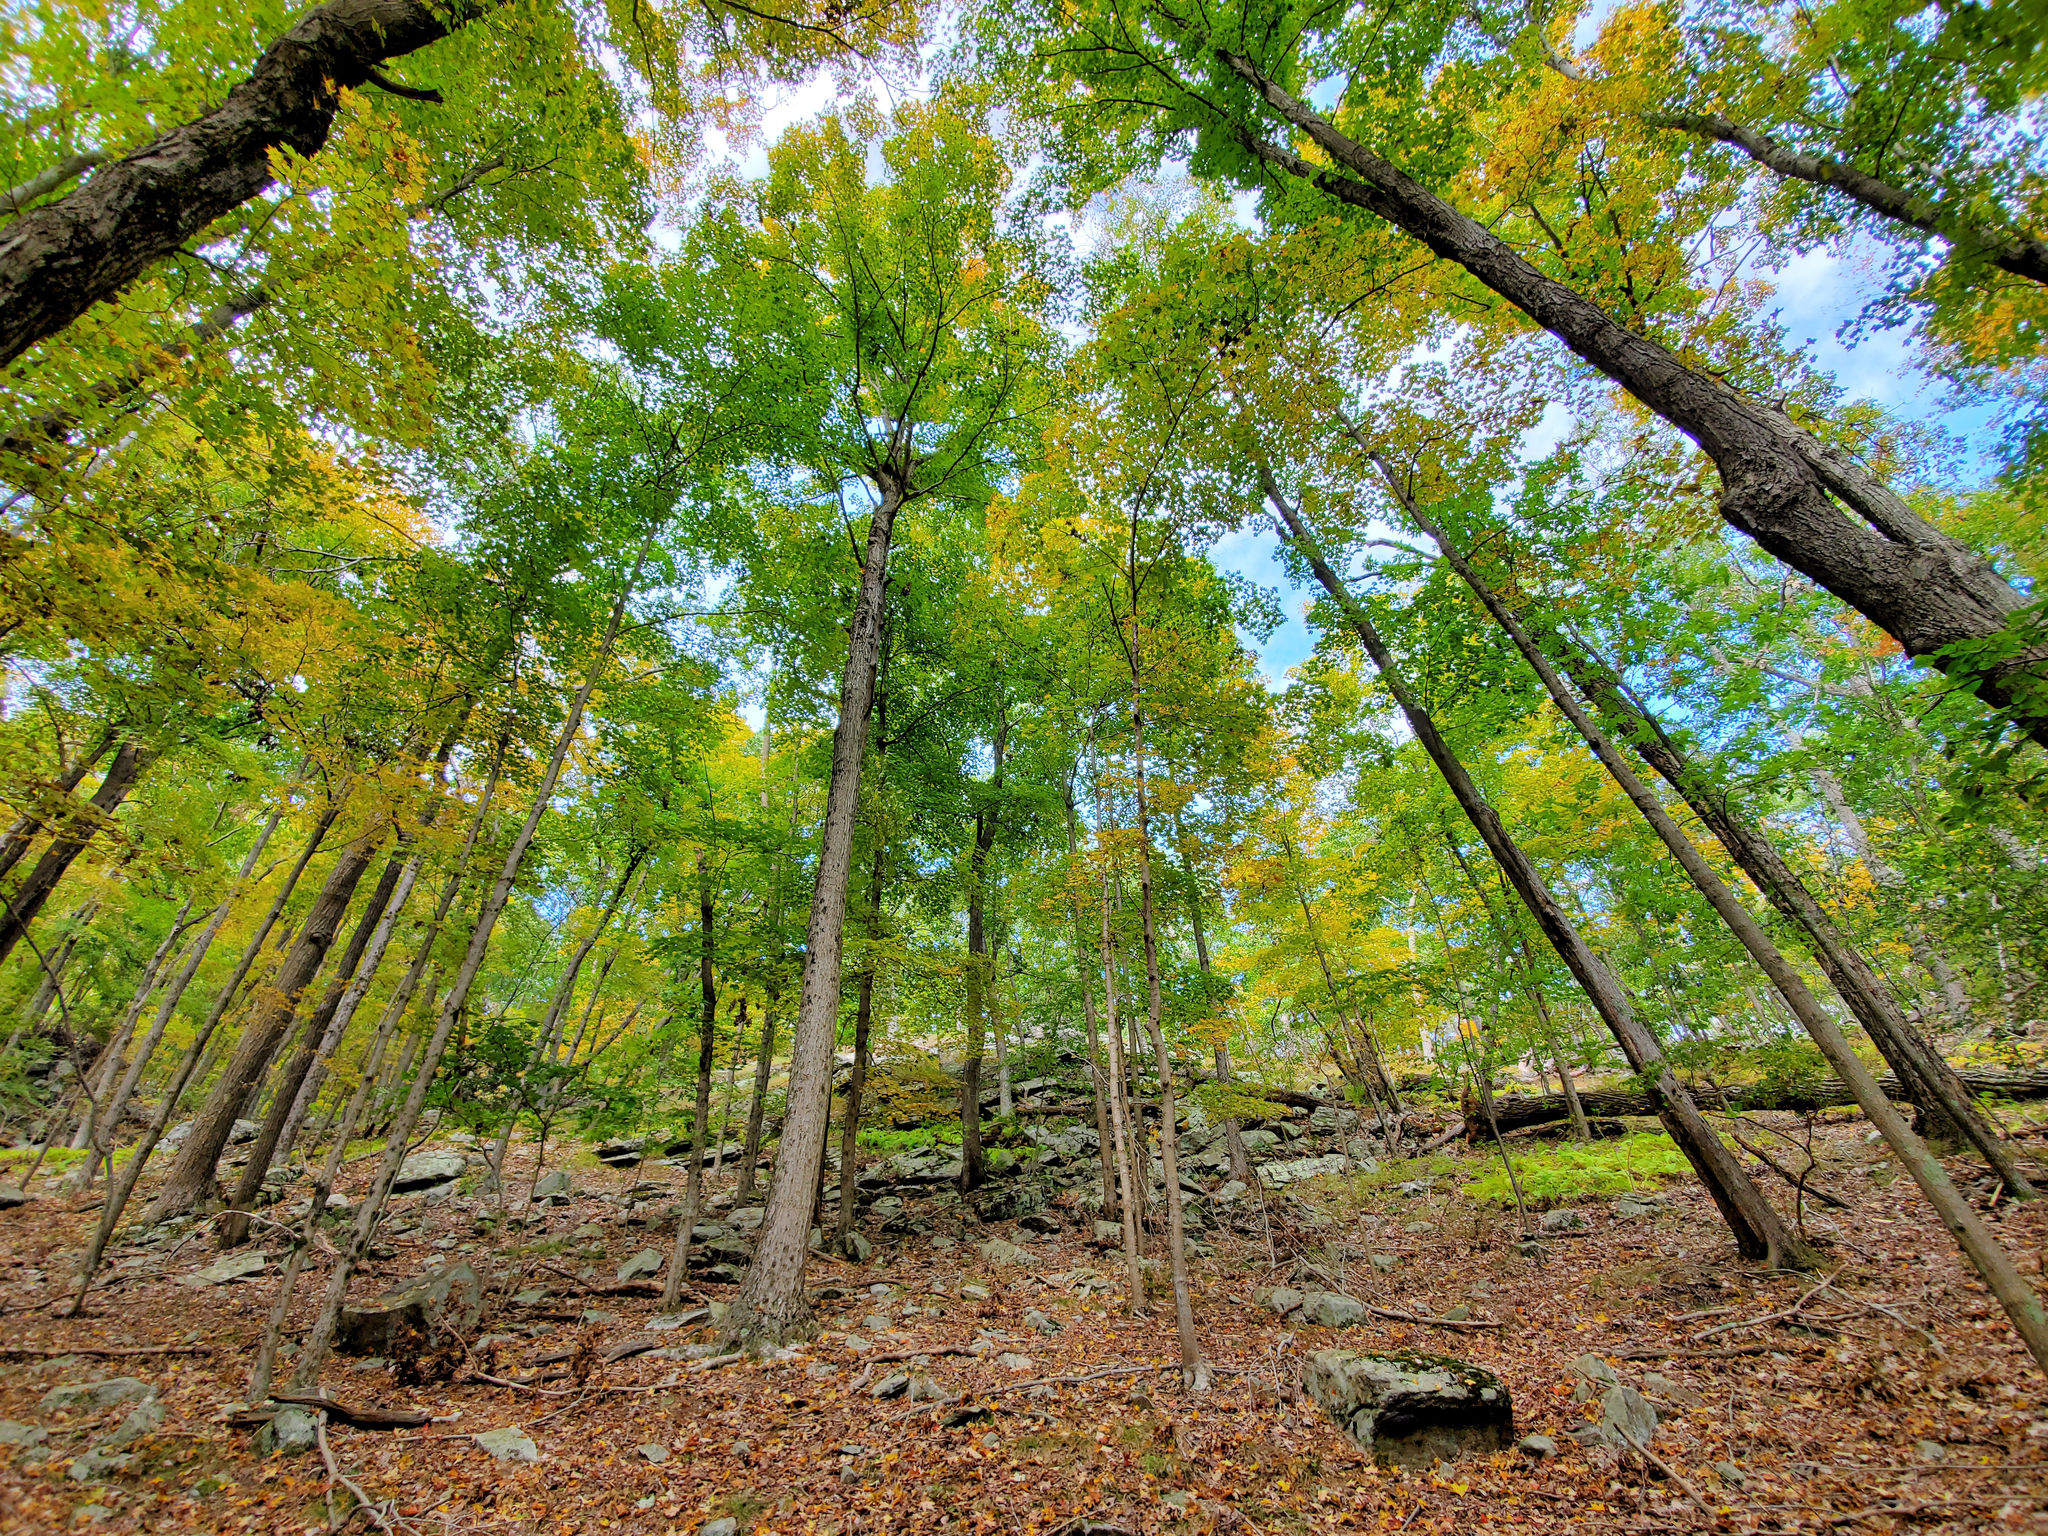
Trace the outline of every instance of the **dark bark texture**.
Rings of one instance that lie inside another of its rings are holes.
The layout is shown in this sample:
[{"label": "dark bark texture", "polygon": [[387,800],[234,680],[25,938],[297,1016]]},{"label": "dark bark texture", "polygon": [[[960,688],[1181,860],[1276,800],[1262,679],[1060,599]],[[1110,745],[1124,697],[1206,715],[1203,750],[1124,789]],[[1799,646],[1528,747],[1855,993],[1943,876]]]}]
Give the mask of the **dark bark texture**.
[{"label": "dark bark texture", "polygon": [[232,88],[219,106],[97,171],[73,193],[0,225],[0,364],[67,327],[95,304],[116,295],[272,182],[270,151],[281,146],[310,157],[324,148],[343,89],[362,86],[378,63],[422,49],[489,10],[484,0],[438,5],[422,0],[329,0],[271,43],[247,78]]}]

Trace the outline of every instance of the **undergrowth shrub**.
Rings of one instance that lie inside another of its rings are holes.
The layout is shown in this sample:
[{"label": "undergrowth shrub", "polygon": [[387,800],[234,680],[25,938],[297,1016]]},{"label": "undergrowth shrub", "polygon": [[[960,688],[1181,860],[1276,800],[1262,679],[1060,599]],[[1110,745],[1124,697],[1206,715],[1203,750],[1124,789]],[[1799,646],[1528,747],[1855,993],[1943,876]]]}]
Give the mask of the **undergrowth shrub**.
[{"label": "undergrowth shrub", "polygon": [[[1513,1154],[1513,1164],[1525,1201],[1534,1206],[1552,1206],[1591,1196],[1617,1194],[1632,1190],[1653,1190],[1665,1182],[1690,1176],[1691,1167],[1669,1136],[1662,1133],[1637,1133],[1587,1144],[1559,1143],[1530,1153]],[[1497,1156],[1479,1177],[1461,1187],[1462,1194],[1481,1203],[1514,1204],[1514,1192]]]}]

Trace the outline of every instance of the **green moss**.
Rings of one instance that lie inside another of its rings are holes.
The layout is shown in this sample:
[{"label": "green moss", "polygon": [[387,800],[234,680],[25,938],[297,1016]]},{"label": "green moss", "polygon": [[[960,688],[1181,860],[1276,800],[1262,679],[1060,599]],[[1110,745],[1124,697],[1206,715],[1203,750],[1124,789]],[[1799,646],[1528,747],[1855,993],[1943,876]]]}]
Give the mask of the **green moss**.
[{"label": "green moss", "polygon": [[[1589,1196],[1618,1194],[1631,1190],[1653,1190],[1664,1182],[1689,1176],[1692,1170],[1684,1155],[1665,1133],[1638,1133],[1588,1144],[1562,1143],[1532,1153],[1513,1156],[1513,1164],[1525,1201],[1536,1206],[1553,1206]],[[1479,1178],[1460,1187],[1463,1194],[1477,1202],[1512,1205],[1515,1197],[1504,1170],[1496,1158]]]}]

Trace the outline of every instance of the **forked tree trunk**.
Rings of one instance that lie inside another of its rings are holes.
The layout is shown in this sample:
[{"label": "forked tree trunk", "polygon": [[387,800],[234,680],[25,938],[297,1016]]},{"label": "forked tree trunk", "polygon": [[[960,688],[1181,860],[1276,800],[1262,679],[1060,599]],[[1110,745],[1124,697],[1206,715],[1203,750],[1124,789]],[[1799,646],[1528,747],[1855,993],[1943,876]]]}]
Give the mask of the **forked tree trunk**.
[{"label": "forked tree trunk", "polygon": [[807,1177],[817,1165],[825,1147],[842,976],[843,934],[864,748],[880,651],[888,556],[893,526],[908,488],[908,470],[893,465],[878,477],[881,496],[871,519],[859,590],[853,611],[808,930],[801,991],[793,1035],[785,1124],[777,1162],[783,1176],[773,1180],[753,1259],[737,1297],[729,1306],[721,1331],[725,1341],[756,1350],[812,1336],[817,1326],[803,1284],[815,1192]]},{"label": "forked tree trunk", "polygon": [[1513,887],[1616,1038],[1631,1066],[1656,1095],[1661,1119],[1719,1209],[1743,1257],[1806,1267],[1815,1262],[1809,1248],[1796,1237],[1719,1138],[1670,1068],[1653,1036],[1637,1019],[1624,989],[1587,943],[1526,854],[1512,839],[1397,668],[1370,616],[1323,557],[1293,504],[1287,501],[1262,464],[1260,471],[1265,494],[1283,521],[1287,534],[1353,629],[1416,736]]},{"label": "forked tree trunk", "polygon": [[1589,716],[1530,635],[1479,574],[1413,500],[1383,461],[1381,471],[1412,519],[1429,534],[1539,676],[1547,693],[1663,842],[1703,896],[1774,986],[1898,1157],[2001,1305],[2042,1370],[2048,1371],[2048,1308],[1951,1181],[1938,1159],[1905,1122],[1840,1031],[1764,931]]}]

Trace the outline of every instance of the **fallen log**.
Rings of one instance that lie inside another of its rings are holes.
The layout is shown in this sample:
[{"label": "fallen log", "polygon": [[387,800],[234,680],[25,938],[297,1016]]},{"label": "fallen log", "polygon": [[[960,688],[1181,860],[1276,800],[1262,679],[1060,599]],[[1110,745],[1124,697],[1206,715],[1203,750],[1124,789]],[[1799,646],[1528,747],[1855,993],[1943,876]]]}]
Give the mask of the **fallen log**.
[{"label": "fallen log", "polygon": [[432,1416],[423,1411],[350,1406],[321,1395],[305,1395],[277,1392],[272,1394],[273,1401],[324,1411],[333,1420],[361,1429],[393,1429],[422,1427],[432,1422]]},{"label": "fallen log", "polygon": [[[1703,1107],[1755,1110],[1810,1111],[1854,1103],[1854,1095],[1841,1080],[1829,1078],[1798,1087],[1756,1085],[1721,1089],[1703,1083],[1692,1088],[1693,1097]],[[1568,1104],[1561,1094],[1502,1094],[1493,1099],[1495,1121],[1502,1133],[1570,1118]],[[1958,1076],[1973,1093],[2023,1100],[2048,1099],[2048,1071],[2007,1071],[1959,1069]],[[1588,1117],[1655,1116],[1656,1110],[1648,1094],[1628,1091],[1580,1090],[1578,1097]],[[1463,1103],[1464,1132],[1470,1140],[1491,1136],[1484,1109],[1468,1090]],[[1899,1080],[1888,1075],[1878,1078],[1880,1089],[1891,1099],[1905,1098]]]}]

